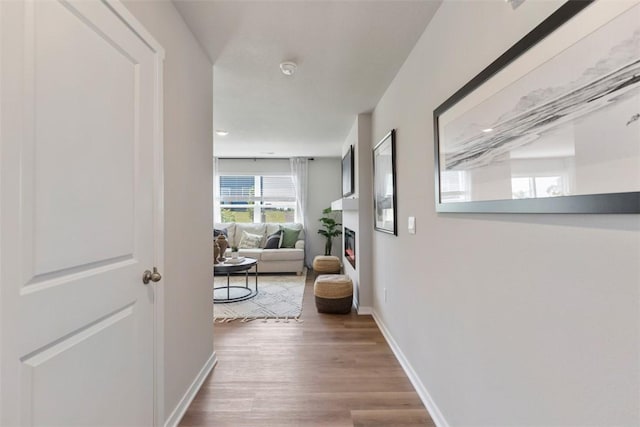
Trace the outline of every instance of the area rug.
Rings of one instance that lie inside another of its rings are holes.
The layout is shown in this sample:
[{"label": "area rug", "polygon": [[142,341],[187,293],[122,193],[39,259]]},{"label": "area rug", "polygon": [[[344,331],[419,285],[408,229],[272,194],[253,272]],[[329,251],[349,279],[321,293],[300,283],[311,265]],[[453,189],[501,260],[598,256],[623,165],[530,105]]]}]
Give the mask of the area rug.
[{"label": "area rug", "polygon": [[[287,321],[290,319],[298,321],[302,311],[302,302],[306,277],[306,271],[301,275],[258,275],[258,294],[250,299],[232,303],[214,303],[214,322],[226,322],[237,320],[245,322],[258,319],[275,319]],[[239,275],[230,277],[230,285],[245,286],[245,275]],[[226,275],[214,277],[214,287],[226,286]],[[249,285],[253,289],[256,280],[250,274]]]}]

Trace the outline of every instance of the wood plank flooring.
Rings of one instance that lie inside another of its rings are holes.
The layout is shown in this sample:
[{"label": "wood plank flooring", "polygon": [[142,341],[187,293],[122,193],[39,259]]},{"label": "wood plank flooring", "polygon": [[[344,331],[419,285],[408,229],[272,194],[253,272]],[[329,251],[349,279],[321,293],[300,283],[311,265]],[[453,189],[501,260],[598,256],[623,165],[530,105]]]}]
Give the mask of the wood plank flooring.
[{"label": "wood plank flooring", "polygon": [[314,307],[313,286],[314,275],[310,273],[307,278],[303,303],[303,323],[282,323],[255,321],[248,323],[235,322],[215,325],[215,347],[219,362],[185,414],[180,426],[256,427],[260,426],[279,427],[307,427],[435,426],[371,316],[318,314]]}]

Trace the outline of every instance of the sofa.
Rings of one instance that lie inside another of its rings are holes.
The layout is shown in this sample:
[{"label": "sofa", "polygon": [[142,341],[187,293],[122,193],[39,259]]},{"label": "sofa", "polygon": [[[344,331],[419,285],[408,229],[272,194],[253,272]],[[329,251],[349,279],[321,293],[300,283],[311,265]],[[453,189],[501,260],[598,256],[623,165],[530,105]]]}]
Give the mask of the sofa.
[{"label": "sofa", "polygon": [[[302,224],[294,223],[214,223],[214,236],[221,231],[225,232],[229,247],[225,253],[225,257],[231,257],[231,247],[234,246],[239,248],[239,256],[250,257],[258,260],[258,273],[295,273],[299,275],[303,273],[305,256],[304,230]],[[279,231],[282,227],[291,230],[300,230],[293,248],[281,247],[277,249],[265,249],[267,237]],[[240,248],[243,231],[252,235],[260,235],[262,239],[257,248]]]}]

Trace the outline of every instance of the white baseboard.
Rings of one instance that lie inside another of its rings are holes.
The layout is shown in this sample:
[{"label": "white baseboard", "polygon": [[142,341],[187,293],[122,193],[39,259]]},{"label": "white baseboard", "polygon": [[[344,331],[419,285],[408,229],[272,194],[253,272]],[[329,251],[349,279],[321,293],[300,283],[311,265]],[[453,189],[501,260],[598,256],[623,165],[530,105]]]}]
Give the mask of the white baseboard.
[{"label": "white baseboard", "polygon": [[373,314],[373,310],[372,307],[364,306],[359,306],[357,309],[358,316],[359,315],[371,315]]},{"label": "white baseboard", "polygon": [[354,293],[353,300],[353,307],[358,315],[369,315],[373,314],[373,311],[372,307],[360,306],[358,300]]},{"label": "white baseboard", "polygon": [[372,314],[375,321],[393,352],[415,389],[437,427],[449,427],[448,423],[428,392],[426,388],[393,338],[387,328],[374,310]]},{"label": "white baseboard", "polygon": [[217,363],[217,359],[215,350],[206,362],[180,401],[166,421],[163,427],[176,427],[179,423],[207,377]]}]

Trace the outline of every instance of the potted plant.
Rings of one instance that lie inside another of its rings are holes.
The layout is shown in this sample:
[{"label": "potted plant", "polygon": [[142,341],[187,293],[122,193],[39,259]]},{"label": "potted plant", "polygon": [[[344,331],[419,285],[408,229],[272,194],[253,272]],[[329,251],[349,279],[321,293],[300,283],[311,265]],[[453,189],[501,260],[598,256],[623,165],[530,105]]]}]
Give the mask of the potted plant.
[{"label": "potted plant", "polygon": [[238,247],[236,246],[232,246],[231,249],[231,255],[232,259],[237,259],[238,257]]},{"label": "potted plant", "polygon": [[325,236],[326,240],[325,247],[325,251],[324,255],[327,256],[331,255],[332,247],[332,242],[333,238],[342,235],[341,227],[342,224],[337,222],[335,218],[335,211],[334,213],[330,207],[322,210],[323,217],[318,220],[322,222],[322,229],[318,230],[318,234]]}]

